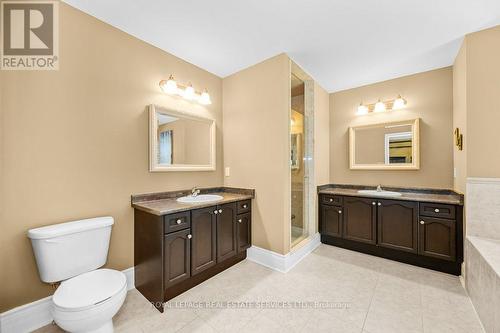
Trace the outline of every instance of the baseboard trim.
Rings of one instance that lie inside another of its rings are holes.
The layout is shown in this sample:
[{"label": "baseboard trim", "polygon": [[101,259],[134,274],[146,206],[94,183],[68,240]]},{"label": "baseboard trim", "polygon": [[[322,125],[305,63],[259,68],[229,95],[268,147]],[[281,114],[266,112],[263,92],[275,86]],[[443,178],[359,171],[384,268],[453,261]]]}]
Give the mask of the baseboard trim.
[{"label": "baseboard trim", "polygon": [[255,246],[250,247],[247,251],[247,259],[254,262],[280,272],[286,273],[305,257],[317,248],[321,244],[320,235],[321,234],[317,233],[310,237],[308,242],[299,248],[284,255],[265,249]]},{"label": "baseboard trim", "polygon": [[[42,299],[26,304],[17,307],[2,313],[0,313],[0,333],[18,333],[31,332],[46,325],[50,324],[53,320],[51,309],[52,309],[51,295]],[[122,272],[126,275],[127,283],[127,290],[135,289],[134,280],[134,266],[123,271]]]},{"label": "baseboard trim", "polygon": [[500,178],[486,178],[472,177],[468,177],[466,181],[470,184],[500,184]]}]

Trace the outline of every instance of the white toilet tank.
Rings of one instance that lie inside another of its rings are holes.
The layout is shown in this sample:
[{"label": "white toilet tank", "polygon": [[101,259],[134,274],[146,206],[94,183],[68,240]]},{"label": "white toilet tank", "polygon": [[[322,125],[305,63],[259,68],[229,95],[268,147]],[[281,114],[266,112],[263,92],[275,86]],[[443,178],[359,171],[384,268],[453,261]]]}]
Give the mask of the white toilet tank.
[{"label": "white toilet tank", "polygon": [[77,275],[94,270],[106,264],[112,225],[114,221],[112,217],[98,217],[94,218],[63,223],[32,229],[28,231],[28,236],[31,240],[32,245],[41,280],[48,283],[56,282],[68,279]]}]

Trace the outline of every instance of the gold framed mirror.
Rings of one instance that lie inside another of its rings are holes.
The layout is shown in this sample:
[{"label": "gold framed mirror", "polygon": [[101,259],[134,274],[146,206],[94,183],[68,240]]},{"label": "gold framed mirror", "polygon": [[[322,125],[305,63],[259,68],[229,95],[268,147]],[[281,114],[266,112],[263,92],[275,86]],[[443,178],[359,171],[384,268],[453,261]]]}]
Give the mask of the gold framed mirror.
[{"label": "gold framed mirror", "polygon": [[410,120],[380,123],[351,127],[349,129],[349,153],[350,169],[355,170],[418,170],[420,166],[419,131],[419,118]]}]

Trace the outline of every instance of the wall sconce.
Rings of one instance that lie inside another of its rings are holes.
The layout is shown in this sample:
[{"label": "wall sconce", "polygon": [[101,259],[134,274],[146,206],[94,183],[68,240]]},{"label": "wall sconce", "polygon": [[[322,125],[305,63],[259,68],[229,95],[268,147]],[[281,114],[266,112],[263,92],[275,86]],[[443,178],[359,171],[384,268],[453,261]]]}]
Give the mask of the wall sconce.
[{"label": "wall sconce", "polygon": [[463,134],[461,134],[459,128],[456,128],[454,132],[455,140],[455,144],[460,152],[461,151],[463,150]]},{"label": "wall sconce", "polygon": [[361,102],[357,109],[357,115],[365,115],[372,112],[376,113],[383,112],[390,110],[397,110],[401,109],[405,107],[407,103],[407,101],[400,95],[395,99],[384,101],[379,100],[375,103],[365,105]]},{"label": "wall sconce", "polygon": [[162,91],[170,95],[177,95],[182,97],[187,100],[192,101],[196,101],[200,104],[204,105],[208,105],[212,104],[208,90],[201,92],[195,91],[190,82],[187,86],[179,85],[171,74],[168,80],[162,80],[158,83]]}]

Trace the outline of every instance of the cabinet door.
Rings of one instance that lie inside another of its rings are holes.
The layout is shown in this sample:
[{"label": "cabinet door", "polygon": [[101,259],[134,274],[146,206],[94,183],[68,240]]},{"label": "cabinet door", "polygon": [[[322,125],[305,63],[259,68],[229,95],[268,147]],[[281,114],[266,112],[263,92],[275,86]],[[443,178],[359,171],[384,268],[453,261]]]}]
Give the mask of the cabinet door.
[{"label": "cabinet door", "polygon": [[418,226],[419,232],[419,254],[446,260],[454,261],[456,257],[456,221],[438,218],[420,217],[420,221]]},{"label": "cabinet door", "polygon": [[392,200],[378,200],[378,237],[377,244],[384,247],[415,253],[417,253],[418,239],[417,229],[418,221],[418,203]]},{"label": "cabinet door", "polygon": [[217,212],[217,262],[221,262],[237,254],[237,247],[236,212],[237,203],[228,203],[230,204],[219,205]]},{"label": "cabinet door", "polygon": [[251,246],[251,213],[247,213],[245,214],[241,214],[237,216],[237,249],[238,253],[243,252]]},{"label": "cabinet door", "polygon": [[376,244],[376,200],[367,198],[349,197],[344,197],[344,203],[343,238],[350,240],[372,244]]},{"label": "cabinet door", "polygon": [[181,231],[175,232],[165,235],[164,242],[164,280],[165,288],[170,287],[189,278],[190,276],[190,229],[186,229]]},{"label": "cabinet door", "polygon": [[325,235],[337,237],[342,237],[343,216],[342,207],[336,206],[329,206],[321,203],[320,220],[321,218],[321,234]]},{"label": "cabinet door", "polygon": [[191,273],[193,276],[215,265],[216,263],[216,229],[217,215],[213,212],[218,208],[214,206],[212,207],[199,209],[191,211],[191,230],[192,234],[191,245]]}]

